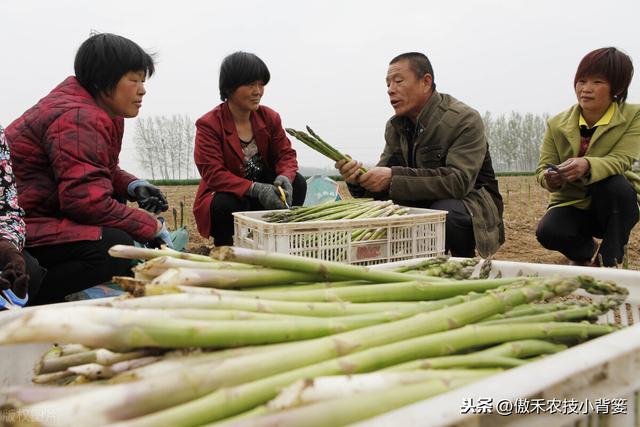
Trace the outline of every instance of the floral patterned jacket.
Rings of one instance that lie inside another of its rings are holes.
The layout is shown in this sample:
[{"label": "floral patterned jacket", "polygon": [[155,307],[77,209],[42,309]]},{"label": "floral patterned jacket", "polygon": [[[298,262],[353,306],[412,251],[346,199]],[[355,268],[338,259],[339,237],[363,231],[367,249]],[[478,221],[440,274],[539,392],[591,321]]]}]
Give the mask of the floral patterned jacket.
[{"label": "floral patterned jacket", "polygon": [[0,239],[4,239],[13,243],[18,249],[22,250],[25,242],[26,230],[23,210],[18,206],[18,202],[16,186],[11,164],[9,149],[4,133],[4,129],[0,126]]}]

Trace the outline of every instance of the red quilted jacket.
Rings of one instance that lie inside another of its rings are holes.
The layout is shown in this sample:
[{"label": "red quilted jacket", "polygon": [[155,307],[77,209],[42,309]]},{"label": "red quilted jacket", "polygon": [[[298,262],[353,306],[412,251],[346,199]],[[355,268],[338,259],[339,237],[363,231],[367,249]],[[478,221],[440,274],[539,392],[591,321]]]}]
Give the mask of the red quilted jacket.
[{"label": "red quilted jacket", "polygon": [[127,200],[127,185],[137,178],[119,168],[118,159],[121,147],[125,119],[119,117],[112,120],[106,112],[97,106],[93,98],[79,83],[75,77],[69,77],[4,130],[9,143],[18,188],[19,204],[26,211],[27,247],[56,244],[84,240],[97,240],[101,238],[101,225],[124,230],[140,242],[146,242],[154,238],[157,221],[145,211],[129,207],[117,200]]}]

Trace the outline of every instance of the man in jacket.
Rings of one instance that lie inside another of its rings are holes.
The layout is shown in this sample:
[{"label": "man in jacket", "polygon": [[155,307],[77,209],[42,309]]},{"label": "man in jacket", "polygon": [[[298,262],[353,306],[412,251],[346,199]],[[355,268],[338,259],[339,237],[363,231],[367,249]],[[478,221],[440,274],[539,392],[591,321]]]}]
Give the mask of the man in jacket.
[{"label": "man in jacket", "polygon": [[482,120],[478,112],[449,95],[437,92],[432,67],[428,58],[423,53],[411,52],[399,55],[390,62],[386,80],[391,104],[396,113],[387,123],[385,133],[386,146],[377,165],[364,174],[359,174],[360,162],[340,160],[336,165],[355,197],[372,196],[379,198],[389,198],[400,204],[448,211],[446,223],[446,250],[455,256],[475,257],[475,250],[484,257],[494,254],[504,241],[504,229],[502,219],[503,205],[492,165]]}]

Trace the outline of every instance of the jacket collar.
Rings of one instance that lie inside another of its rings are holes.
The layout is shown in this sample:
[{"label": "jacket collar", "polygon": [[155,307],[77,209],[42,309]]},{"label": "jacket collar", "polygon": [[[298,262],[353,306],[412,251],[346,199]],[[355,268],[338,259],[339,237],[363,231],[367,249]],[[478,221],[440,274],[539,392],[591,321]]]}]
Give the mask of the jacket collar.
[{"label": "jacket collar", "polygon": [[73,97],[75,101],[89,104],[97,106],[95,99],[91,95],[80,83],[75,76],[69,76],[58,85],[52,92],[64,93],[65,95]]},{"label": "jacket collar", "polygon": [[[409,148],[408,143],[404,137],[407,131],[411,131],[414,127],[410,120],[408,117],[395,115],[390,120],[392,125],[400,135],[403,135],[400,140],[400,148],[405,162],[408,162],[409,156]],[[422,129],[426,128],[429,120],[442,101],[442,97],[435,89],[432,94],[423,107],[416,120],[416,124],[418,128]],[[416,150],[416,145],[414,144],[413,149]]]},{"label": "jacket collar", "polygon": [[[429,119],[440,104],[442,100],[442,96],[438,92],[434,90],[432,94],[428,100],[423,107],[416,120],[416,124],[420,124],[424,128],[426,126]],[[390,119],[392,126],[398,130],[405,130],[411,123],[407,117],[395,115]]]},{"label": "jacket collar", "polygon": [[609,124],[614,114],[617,109],[617,103],[611,102],[608,108],[604,114],[593,126],[589,126],[581,113],[579,119],[579,125],[580,127],[584,126],[590,128]]},{"label": "jacket collar", "polygon": [[71,101],[77,103],[84,104],[91,107],[105,115],[114,123],[118,138],[118,141],[121,142],[124,131],[124,117],[118,116],[112,118],[98,105],[93,97],[80,83],[75,76],[69,76],[50,92],[64,95],[60,98],[60,102],[67,102]]},{"label": "jacket collar", "polygon": [[[564,117],[559,126],[559,130],[568,140],[575,156],[579,153],[581,137],[578,124],[581,113],[581,110],[579,104],[575,104],[567,113]],[[591,139],[587,153],[600,137],[612,129],[626,122],[625,118],[621,112],[621,108],[617,107],[611,119],[608,124],[599,125],[596,130]]]},{"label": "jacket collar", "polygon": [[[260,106],[257,111],[250,114],[250,119],[255,140],[259,151],[262,158],[265,159],[268,151],[269,137],[266,127],[266,123],[263,117],[263,112]],[[222,115],[223,129],[228,136],[230,145],[241,160],[244,162],[244,156],[232,114],[228,106],[228,102],[224,102],[221,107]]]},{"label": "jacket collar", "polygon": [[[226,133],[229,134],[236,133],[236,129],[234,121],[233,116],[228,105],[228,102],[224,102],[221,107],[222,111],[223,126]],[[252,127],[254,134],[259,131],[263,130],[267,127],[265,121],[262,116],[263,116],[261,107],[259,107],[257,112],[251,112],[250,119]]]}]

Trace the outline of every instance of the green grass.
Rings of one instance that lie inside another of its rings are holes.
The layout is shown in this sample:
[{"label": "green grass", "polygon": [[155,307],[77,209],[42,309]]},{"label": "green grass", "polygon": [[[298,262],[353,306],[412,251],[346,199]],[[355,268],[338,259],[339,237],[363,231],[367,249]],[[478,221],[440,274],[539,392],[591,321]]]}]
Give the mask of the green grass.
[{"label": "green grass", "polygon": [[200,179],[171,179],[169,180],[150,180],[148,181],[154,185],[163,186],[176,186],[193,185],[197,185],[200,183]]}]

